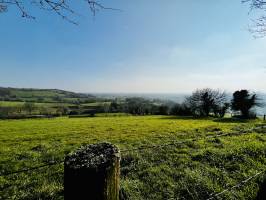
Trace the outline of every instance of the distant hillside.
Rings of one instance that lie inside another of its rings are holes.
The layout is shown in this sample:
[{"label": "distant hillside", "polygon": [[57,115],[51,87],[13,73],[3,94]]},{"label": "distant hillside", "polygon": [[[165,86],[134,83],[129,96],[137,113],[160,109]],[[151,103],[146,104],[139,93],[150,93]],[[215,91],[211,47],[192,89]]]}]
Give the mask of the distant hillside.
[{"label": "distant hillside", "polygon": [[10,88],[0,87],[0,100],[5,101],[20,101],[41,102],[68,102],[72,103],[78,100],[93,99],[96,98],[92,95],[67,91],[56,89],[43,89],[23,88]]}]

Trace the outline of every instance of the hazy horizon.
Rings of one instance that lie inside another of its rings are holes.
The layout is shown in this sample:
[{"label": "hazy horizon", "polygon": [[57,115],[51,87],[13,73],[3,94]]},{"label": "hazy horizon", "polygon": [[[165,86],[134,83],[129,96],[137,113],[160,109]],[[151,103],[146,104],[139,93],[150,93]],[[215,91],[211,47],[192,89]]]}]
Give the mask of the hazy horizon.
[{"label": "hazy horizon", "polygon": [[13,85],[15,86],[5,85],[0,85],[0,87],[7,88],[27,89],[31,89],[50,90],[63,90],[71,92],[88,94],[105,95],[143,95],[141,94],[147,95],[151,94],[152,95],[162,95],[160,94],[173,95],[177,94],[180,95],[189,95],[193,92],[198,89],[208,88],[215,89],[226,92],[227,93],[232,93],[238,90],[246,89],[253,93],[262,93],[263,95],[266,94],[266,91],[262,91],[251,89],[244,88],[240,88],[235,90],[228,90],[220,88],[204,87],[196,87],[192,90],[191,90],[184,92],[180,91],[166,92],[165,91],[159,92],[149,92],[151,91],[143,92],[137,92],[139,91],[133,92],[122,91],[120,92],[111,92],[105,91],[107,92],[95,91],[83,91],[73,90],[66,88],[62,88],[52,87],[48,88],[42,87],[24,87]]}]

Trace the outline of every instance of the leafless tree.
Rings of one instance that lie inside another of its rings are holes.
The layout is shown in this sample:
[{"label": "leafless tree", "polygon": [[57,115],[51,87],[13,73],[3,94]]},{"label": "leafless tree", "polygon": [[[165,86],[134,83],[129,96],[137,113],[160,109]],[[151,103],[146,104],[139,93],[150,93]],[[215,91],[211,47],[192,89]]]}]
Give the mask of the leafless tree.
[{"label": "leafless tree", "polygon": [[258,18],[254,20],[253,19],[254,23],[250,28],[250,32],[254,34],[255,37],[265,37],[266,35],[266,4],[266,0],[242,0],[242,3],[249,3],[250,5],[250,9],[251,11],[258,10],[263,12],[261,13],[265,13],[265,14],[263,14]]},{"label": "leafless tree", "polygon": [[41,0],[0,0],[0,13],[7,12],[9,7],[13,6],[16,7],[21,14],[21,16],[27,18],[31,19],[35,19],[35,16],[31,15],[29,11],[29,7],[32,6],[43,10],[52,12],[56,14],[65,20],[71,23],[76,24],[78,23],[73,19],[73,15],[77,14],[75,10],[73,8],[73,2],[78,3],[86,3],[89,9],[92,13],[94,15],[99,11],[104,9],[119,10],[112,8],[106,7],[99,2],[95,0]]},{"label": "leafless tree", "polygon": [[217,117],[223,117],[225,113],[228,108],[227,97],[226,93],[224,91],[209,89],[211,88],[205,88],[203,89],[197,89],[197,90],[193,92],[191,96],[186,98],[185,104],[189,107],[192,113],[197,116],[209,116],[211,112],[212,113]]}]

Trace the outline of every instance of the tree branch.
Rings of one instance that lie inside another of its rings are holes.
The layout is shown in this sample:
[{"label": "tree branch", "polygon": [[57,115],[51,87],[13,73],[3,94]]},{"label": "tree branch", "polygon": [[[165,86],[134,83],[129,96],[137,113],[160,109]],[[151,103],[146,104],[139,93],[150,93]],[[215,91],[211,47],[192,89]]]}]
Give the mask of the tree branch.
[{"label": "tree branch", "polygon": [[[259,19],[251,20],[253,21],[253,25],[249,28],[249,31],[253,34],[255,38],[265,37],[266,35],[266,15],[263,15],[258,18]],[[250,5],[250,10],[251,12],[255,10],[261,10],[264,12],[266,12],[266,0],[242,0],[242,3],[249,3]]]},{"label": "tree branch", "polygon": [[[64,20],[76,25],[79,24],[74,20],[72,19],[73,15],[76,15],[76,11],[72,9],[70,5],[69,0],[31,0],[30,3],[35,6],[41,9],[52,12],[56,14],[62,18]],[[30,14],[24,7],[27,1],[25,0],[0,0],[0,13],[8,11],[8,7],[11,6],[16,6],[21,14],[21,16],[27,18],[31,19],[35,19],[35,17]],[[103,10],[120,10],[103,6],[102,4],[94,0],[80,0],[80,2],[84,1],[83,2],[87,3],[89,9],[94,16],[95,16],[98,11]]]}]

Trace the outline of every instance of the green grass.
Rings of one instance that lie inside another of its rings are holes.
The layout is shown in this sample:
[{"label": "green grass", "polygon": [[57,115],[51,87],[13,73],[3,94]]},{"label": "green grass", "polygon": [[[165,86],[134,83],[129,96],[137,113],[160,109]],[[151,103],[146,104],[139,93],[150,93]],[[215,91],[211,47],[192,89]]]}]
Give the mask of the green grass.
[{"label": "green grass", "polygon": [[21,106],[25,103],[24,102],[20,102],[6,101],[0,101],[0,106],[3,107],[10,107],[17,106]]},{"label": "green grass", "polygon": [[6,100],[8,96],[8,100],[15,101],[19,101],[38,102],[57,103],[63,102],[68,103],[72,103],[78,100],[82,99],[83,101],[86,100],[90,100],[95,99],[95,97],[91,95],[82,94],[73,92],[55,89],[41,89],[11,88],[4,88],[0,87],[0,90],[6,91],[10,91],[8,95],[1,96],[0,94],[0,99],[1,97]]},{"label": "green grass", "polygon": [[31,89],[13,88],[8,88],[12,95],[16,95],[17,97],[24,98],[33,98],[44,97],[51,98],[57,96],[63,97],[67,97],[69,95],[75,94],[75,93],[67,91],[60,90],[54,89]]},{"label": "green grass", "polygon": [[89,107],[91,106],[92,107],[98,106],[102,106],[106,104],[109,105],[112,103],[110,102],[95,102],[93,103],[86,103],[81,105]]},{"label": "green grass", "polygon": [[[221,191],[226,188],[234,185],[261,170],[266,169],[266,130],[254,129],[257,125],[263,122],[259,120],[246,122],[242,121],[185,118],[161,116],[121,116],[103,116],[91,118],[67,118],[0,121],[0,173],[6,173],[64,159],[65,155],[84,144],[88,144],[106,141],[116,144],[122,150],[129,150],[133,148],[150,145],[161,145],[178,141],[185,141],[181,144],[173,145],[136,151],[123,151],[121,163],[121,193],[124,199],[207,199],[211,193]],[[54,166],[33,171],[7,176],[0,176],[0,196],[4,199],[63,199],[63,165]],[[262,178],[260,177],[249,182],[245,186],[223,194],[220,199],[254,199],[260,182]],[[229,135],[208,138],[208,136],[220,135],[225,133]]]},{"label": "green grass", "polygon": [[[58,105],[65,106],[76,106],[75,104],[67,103],[59,103],[61,102],[55,103],[41,103],[37,102],[33,104],[38,107],[48,107],[46,108],[57,107]],[[25,102],[15,101],[0,101],[0,106],[3,107],[8,107],[19,106],[23,106]],[[110,102],[97,102],[93,103],[88,103],[79,105],[82,107],[83,106],[90,107],[103,106],[105,104],[110,104]],[[71,100],[71,98],[64,98],[70,100]],[[78,99],[76,98],[72,98],[72,101],[74,99]]]},{"label": "green grass", "polygon": [[[40,107],[45,107],[49,108],[59,106],[57,105],[66,106],[70,106],[75,104],[65,103],[34,103],[35,106]],[[0,106],[5,107],[21,106],[22,106],[26,103],[24,102],[8,101],[0,101]]]}]

